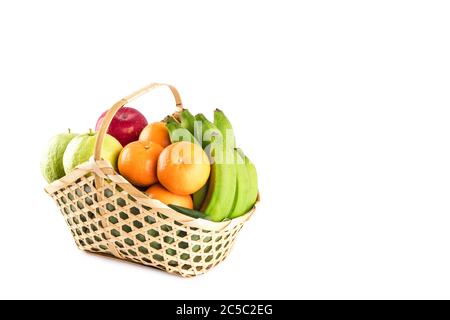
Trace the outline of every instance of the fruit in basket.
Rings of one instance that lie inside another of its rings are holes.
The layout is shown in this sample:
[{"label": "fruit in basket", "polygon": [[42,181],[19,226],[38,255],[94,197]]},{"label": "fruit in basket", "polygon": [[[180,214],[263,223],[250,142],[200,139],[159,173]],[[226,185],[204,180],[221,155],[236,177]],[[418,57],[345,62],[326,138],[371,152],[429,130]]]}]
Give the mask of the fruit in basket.
[{"label": "fruit in basket", "polygon": [[[225,207],[227,200],[236,200],[233,188],[240,187],[236,178],[229,178],[237,168],[235,161],[231,163],[211,162],[223,154],[223,141],[220,131],[208,122],[205,126],[211,129],[209,136],[211,144],[205,145],[207,151],[203,149],[203,142],[197,143],[191,124],[194,117],[186,111],[183,115],[179,112],[172,116],[175,121],[171,126],[167,123],[168,133],[173,145],[166,146],[166,150],[177,146],[186,145],[180,150],[201,149],[201,169],[194,169],[185,161],[190,158],[196,159],[195,152],[173,152],[174,157],[162,161],[161,153],[157,161],[172,167],[173,172],[162,172],[175,187],[192,188],[192,183],[199,183],[200,177],[206,183],[193,194],[180,195],[168,190],[159,182],[147,187],[140,188],[142,197],[132,191],[140,192],[128,183],[129,188],[125,185],[117,186],[121,179],[126,182],[122,176],[112,176],[113,169],[108,166],[108,159],[113,165],[118,165],[117,161],[122,149],[119,141],[106,133],[106,125],[112,117],[103,118],[98,135],[91,132],[74,138],[68,144],[62,161],[70,170],[78,163],[84,162],[73,172],[59,181],[47,187],[46,191],[56,203],[67,222],[75,240],[80,249],[106,254],[111,253],[111,245],[122,247],[120,258],[127,260],[138,255],[140,263],[184,276],[195,276],[205,272],[228,256],[230,249],[246,220],[247,215],[229,222],[224,213],[233,212],[234,206],[230,211]],[[106,160],[98,162],[107,166],[104,177],[92,161],[95,146],[98,158],[103,147],[102,157]],[[151,84],[120,101],[131,101],[162,84]],[[135,158],[127,163],[133,171],[145,164],[145,160]],[[256,170],[253,180],[248,169],[247,173],[249,177],[248,191],[252,194],[254,188],[256,199],[257,184],[253,189],[251,183],[256,182]],[[111,213],[99,221],[85,221],[99,218],[100,208]],[[169,86],[180,109],[181,101],[175,87]],[[206,207],[205,213],[194,209],[194,196],[196,196],[196,207]],[[93,241],[100,241],[105,238],[104,245],[92,247]],[[153,144],[164,150],[162,146],[150,139],[146,144]],[[182,137],[176,137],[175,130],[183,130]],[[124,224],[118,220],[128,219],[129,214],[133,218]],[[116,157],[109,157],[111,150],[115,151]],[[99,134],[102,138],[102,145],[97,139]],[[223,219],[227,222],[212,223]],[[237,201],[227,201],[232,205]],[[128,174],[121,169],[123,176]],[[122,104],[118,102],[113,109]],[[98,179],[103,181],[99,186]],[[139,144],[145,143],[139,140]]]},{"label": "fruit in basket", "polygon": [[41,160],[41,173],[48,183],[50,183],[63,177],[65,174],[63,163],[63,156],[68,144],[78,134],[71,133],[69,128],[67,133],[58,134],[51,138],[48,143],[42,155]]},{"label": "fruit in basket", "polygon": [[150,197],[158,200],[165,204],[169,205],[170,204],[179,206],[190,209],[193,209],[193,204],[192,199],[190,195],[181,195],[175,194],[166,189],[159,184],[155,184],[148,188],[145,193]]},{"label": "fruit in basket", "polygon": [[139,137],[139,140],[149,142],[153,142],[158,144],[162,146],[163,148],[171,144],[170,140],[169,133],[164,122],[155,122],[146,126],[142,131]]},{"label": "fruit in basket", "polygon": [[118,167],[119,173],[131,183],[136,186],[141,187],[147,187],[157,182],[157,175],[156,173],[158,158],[163,149],[159,144],[152,142],[134,141],[124,147],[120,153],[118,160]]},{"label": "fruit in basket", "polygon": [[[113,118],[109,127],[107,133],[114,137],[124,146],[130,143],[130,142],[138,140],[140,134],[144,127],[146,127],[148,123],[145,117],[137,110],[133,108],[129,107],[123,107],[118,110],[116,114]],[[98,131],[105,116],[106,116],[107,110],[98,118],[96,125],[96,131]]]},{"label": "fruit in basket", "polygon": [[207,155],[199,145],[185,141],[181,141],[170,145],[163,150],[158,160],[157,173],[158,179],[163,186],[173,193],[180,195],[189,195],[199,190],[208,180],[210,173],[210,163]]},{"label": "fruit in basket", "polygon": [[[97,134],[91,130],[87,133],[79,135],[72,139],[68,145],[64,153],[63,160],[64,170],[66,174],[70,173],[76,166],[88,161],[91,156],[93,156]],[[115,170],[117,170],[117,159],[122,148],[122,146],[119,141],[107,133],[104,138],[101,156],[104,160],[108,160]]]}]

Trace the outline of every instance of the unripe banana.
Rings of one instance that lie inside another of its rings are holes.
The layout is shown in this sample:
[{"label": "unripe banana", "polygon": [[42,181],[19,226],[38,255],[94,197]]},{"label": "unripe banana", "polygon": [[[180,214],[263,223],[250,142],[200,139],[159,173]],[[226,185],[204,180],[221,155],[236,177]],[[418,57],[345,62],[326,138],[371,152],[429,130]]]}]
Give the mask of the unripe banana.
[{"label": "unripe banana", "polygon": [[237,176],[236,183],[236,187],[234,203],[229,216],[228,217],[232,219],[240,216],[248,212],[247,208],[251,200],[251,196],[249,192],[251,183],[250,181],[247,167],[245,163],[245,157],[241,150],[235,149],[234,154],[236,160],[236,164],[235,162]]},{"label": "unripe banana", "polygon": [[[197,114],[194,118],[194,135],[197,141],[199,141],[202,146],[210,157],[210,155],[214,148],[217,148],[222,139],[220,132],[203,114]],[[209,182],[194,194],[193,195],[194,207],[197,211],[201,209],[206,198],[209,186]],[[216,158],[219,158],[218,154]]]},{"label": "unripe banana", "polygon": [[200,210],[210,217],[211,221],[223,221],[229,214],[233,205],[234,195],[235,197],[236,181],[236,168],[234,164],[223,164],[213,163],[211,167],[211,173],[207,196]]},{"label": "unripe banana", "polygon": [[196,125],[201,124],[201,132],[196,128],[195,133],[202,132],[202,139],[205,150],[210,156],[212,164],[208,190],[200,211],[204,212],[212,221],[221,221],[228,216],[233,205],[236,187],[236,168],[234,163],[228,163],[223,161],[224,148],[222,135],[215,125],[206,119],[205,115],[199,114],[195,116],[196,121]]},{"label": "unripe banana", "polygon": [[194,135],[194,124],[195,120],[194,116],[190,113],[188,109],[183,109],[180,113],[179,115],[180,119],[181,127],[186,129],[190,131],[192,135],[193,133]]},{"label": "unripe banana", "polygon": [[199,211],[206,197],[208,189],[209,183],[207,182],[202,188],[193,194],[193,199],[194,209]]},{"label": "unripe banana", "polygon": [[202,114],[197,114],[195,117],[194,131],[194,135],[197,140],[202,143],[202,145],[206,152],[207,146],[213,147],[210,145],[216,145],[222,144],[223,140],[222,134],[218,128],[212,123]]},{"label": "unripe banana", "polygon": [[203,213],[196,210],[194,210],[179,206],[171,204],[168,204],[168,206],[176,211],[196,219],[200,218],[208,220],[210,218],[207,216]]},{"label": "unripe banana", "polygon": [[222,133],[224,146],[233,150],[236,146],[234,131],[231,123],[224,113],[224,112],[218,109],[217,108],[214,112],[214,123],[216,126],[221,132]]},{"label": "unripe banana", "polygon": [[168,130],[171,143],[173,143],[181,141],[185,141],[197,144],[201,145],[199,143],[191,133],[187,129],[180,127],[182,126],[173,119],[173,120],[168,119],[166,125],[166,127]]},{"label": "unripe banana", "polygon": [[169,115],[165,117],[162,122],[167,123],[165,124],[173,122],[178,123],[180,122],[173,116],[175,115]]},{"label": "unripe banana", "polygon": [[244,212],[246,213],[252,209],[256,202],[258,195],[258,180],[256,168],[255,166],[246,155],[245,158],[245,165],[247,169],[249,181],[249,185],[247,201]]}]

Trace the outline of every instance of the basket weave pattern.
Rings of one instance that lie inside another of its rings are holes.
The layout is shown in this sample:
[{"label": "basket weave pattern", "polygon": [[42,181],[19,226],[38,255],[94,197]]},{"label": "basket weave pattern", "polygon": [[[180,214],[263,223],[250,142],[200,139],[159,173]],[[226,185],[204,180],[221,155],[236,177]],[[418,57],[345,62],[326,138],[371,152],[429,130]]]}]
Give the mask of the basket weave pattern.
[{"label": "basket weave pattern", "polygon": [[[47,186],[46,191],[54,200],[62,213],[78,247],[82,250],[110,255],[122,259],[157,268],[187,277],[203,274],[226,258],[230,251],[240,230],[253,213],[254,209],[243,216],[226,222],[214,222],[189,217],[175,211],[158,201],[150,198],[132,185],[114,170],[108,162],[92,157],[90,161],[79,166],[69,174]],[[149,86],[137,92],[142,94],[154,88]],[[120,100],[123,107],[131,98]]]}]

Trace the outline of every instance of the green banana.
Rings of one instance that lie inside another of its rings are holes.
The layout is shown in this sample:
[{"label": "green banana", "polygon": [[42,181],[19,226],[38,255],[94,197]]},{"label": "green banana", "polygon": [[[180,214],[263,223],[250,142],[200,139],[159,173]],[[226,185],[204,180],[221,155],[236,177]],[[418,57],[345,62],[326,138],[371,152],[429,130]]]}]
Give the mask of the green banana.
[{"label": "green banana", "polygon": [[246,213],[252,209],[256,202],[258,195],[259,190],[258,189],[258,180],[256,168],[255,166],[246,155],[245,157],[245,165],[247,169],[249,180],[249,184],[248,195],[246,205],[244,211],[244,213]]},{"label": "green banana", "polygon": [[[219,136],[221,139],[220,131],[202,114],[197,114],[194,118],[189,111],[180,113],[180,118],[184,118],[185,123],[190,123],[192,118],[192,131],[194,134],[194,139],[201,142],[202,148],[206,149],[207,154],[210,156],[210,150],[220,142],[215,140],[217,140]],[[209,183],[206,183],[202,188],[193,194],[194,208],[199,211],[205,199],[207,194]],[[186,109],[182,110],[186,111]]]},{"label": "green banana", "polygon": [[[202,114],[195,115],[197,127],[200,123],[204,133],[202,138],[204,150],[209,154],[212,162],[210,178],[205,200],[201,206],[200,211],[204,212],[213,221],[221,221],[228,217],[233,204],[236,186],[236,166],[232,163],[223,162],[223,152],[226,151],[222,143],[223,139],[222,135],[219,129]],[[199,133],[198,127],[195,133]]]},{"label": "green banana", "polygon": [[193,135],[194,133],[194,124],[195,120],[194,116],[190,113],[188,109],[183,109],[180,113],[179,115],[180,119],[181,127],[186,129],[190,131]]},{"label": "green banana", "polygon": [[168,119],[166,123],[166,128],[168,129],[171,142],[172,143],[178,142],[181,141],[186,141],[200,145],[199,143],[191,133],[187,129],[183,128],[182,128],[181,124],[177,122],[173,119]]},{"label": "green banana", "polygon": [[205,149],[209,146],[222,144],[223,138],[221,133],[219,129],[212,123],[202,114],[198,114],[195,116],[194,131],[194,135],[197,140],[202,143],[203,149]]},{"label": "green banana", "polygon": [[252,200],[251,199],[252,196],[249,191],[250,191],[251,183],[247,167],[245,163],[245,156],[240,149],[234,149],[234,155],[236,160],[235,163],[237,176],[236,181],[236,190],[235,194],[234,203],[228,218],[232,219],[240,216],[248,212],[247,208],[249,204]]},{"label": "green banana", "polygon": [[206,196],[208,189],[208,181],[202,188],[193,194],[193,198],[194,208],[196,210],[200,210]]},{"label": "green banana", "polygon": [[168,205],[168,206],[176,211],[186,215],[190,217],[195,218],[209,219],[210,218],[203,213],[196,210],[194,210],[179,206],[171,204]]},{"label": "green banana", "polygon": [[218,109],[217,108],[214,112],[214,123],[216,126],[221,132],[222,133],[224,146],[232,150],[236,147],[236,143],[235,138],[234,131],[231,123],[224,113],[224,112]]},{"label": "green banana", "polygon": [[167,116],[161,121],[167,124],[168,123],[173,123],[171,122],[179,123],[174,117],[173,115],[169,115]]},{"label": "green banana", "polygon": [[201,207],[201,211],[208,215],[212,221],[221,221],[228,216],[233,205],[236,187],[236,168],[234,164],[225,164],[213,163],[211,167],[211,172],[208,190],[206,197]]}]

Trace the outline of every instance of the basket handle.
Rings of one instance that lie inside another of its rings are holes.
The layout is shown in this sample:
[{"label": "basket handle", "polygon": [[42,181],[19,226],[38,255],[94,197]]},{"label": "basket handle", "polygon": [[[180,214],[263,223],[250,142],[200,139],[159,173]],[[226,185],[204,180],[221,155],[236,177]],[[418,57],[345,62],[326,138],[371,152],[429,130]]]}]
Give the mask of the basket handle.
[{"label": "basket handle", "polygon": [[177,90],[174,86],[168,84],[156,83],[152,83],[138,90],[115,103],[108,111],[103,119],[99,130],[96,139],[94,157],[95,160],[101,160],[101,152],[105,136],[108,129],[112,120],[119,109],[120,109],[128,103],[149,92],[155,89],[160,87],[167,86],[171,91],[174,97],[176,103],[177,111],[181,111],[183,108],[181,98]]}]

